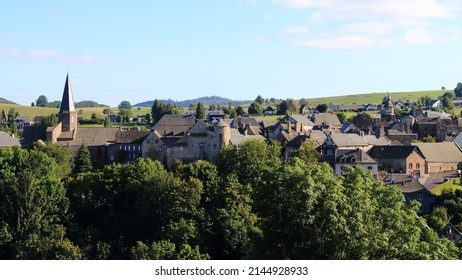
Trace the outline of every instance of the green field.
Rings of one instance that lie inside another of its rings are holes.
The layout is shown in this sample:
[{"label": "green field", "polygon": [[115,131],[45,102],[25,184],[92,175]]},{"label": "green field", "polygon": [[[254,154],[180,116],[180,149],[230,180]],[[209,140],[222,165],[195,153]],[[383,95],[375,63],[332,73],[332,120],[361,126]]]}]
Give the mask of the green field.
[{"label": "green field", "polygon": [[[10,108],[14,108],[22,116],[26,116],[32,119],[36,116],[47,116],[51,114],[56,114],[60,109],[56,108],[34,107],[28,106],[8,104],[0,104],[0,110],[4,110],[6,114]],[[100,116],[103,115],[103,110],[109,107],[93,107],[89,108],[76,108],[76,111],[79,112],[78,116],[86,119],[90,119],[92,114],[95,113]],[[134,117],[140,115],[145,115],[151,112],[151,107],[134,107],[132,109]],[[117,115],[118,112],[118,108],[111,108]]]},{"label": "green field", "polygon": [[[380,104],[385,96],[389,93],[376,93],[358,94],[342,96],[311,98],[306,99],[311,105],[315,105],[324,103],[327,104],[331,103],[339,105],[358,104],[366,104],[370,103],[375,104]],[[33,107],[20,105],[6,104],[0,104],[0,110],[5,110],[6,113],[10,108],[14,108],[23,116],[27,116],[32,119],[35,116],[44,116],[58,112],[58,108],[51,108]],[[409,99],[415,102],[421,97],[428,95],[431,98],[435,98],[443,95],[446,90],[435,90],[431,91],[399,92],[390,93],[392,99],[397,98],[404,98]],[[91,117],[92,113],[96,113],[98,115],[102,115],[103,110],[108,107],[94,107],[90,108],[80,108],[76,109],[81,117],[88,119]],[[133,116],[144,115],[151,112],[151,107],[132,107]],[[274,120],[278,117],[268,116],[270,117],[258,117],[259,120]],[[459,114],[462,108],[456,108],[454,111],[455,114]],[[118,108],[110,108],[116,113],[118,113]]]},{"label": "green field", "polygon": [[[324,103],[327,104],[331,103],[339,105],[358,104],[381,104],[383,99],[388,93],[381,92],[383,93],[375,93],[357,94],[351,95],[330,97],[312,98],[307,98],[307,99],[311,105],[320,104]],[[390,93],[391,99],[405,98],[415,102],[421,97],[425,97],[427,95],[431,98],[436,98],[443,95],[447,90],[434,90],[432,91],[426,91],[404,92],[394,92]]]},{"label": "green field", "polygon": [[451,190],[462,190],[462,185],[459,184],[459,178],[455,178],[457,179],[452,179],[446,182],[439,185],[431,190],[431,192],[435,195],[440,196],[443,191],[448,189]]}]

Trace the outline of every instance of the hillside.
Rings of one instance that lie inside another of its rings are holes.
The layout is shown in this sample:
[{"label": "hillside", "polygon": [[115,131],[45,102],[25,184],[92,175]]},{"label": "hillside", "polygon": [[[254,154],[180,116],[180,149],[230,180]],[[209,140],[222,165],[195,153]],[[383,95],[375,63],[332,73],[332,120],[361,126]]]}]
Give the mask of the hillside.
[{"label": "hillside", "polygon": [[[108,105],[100,104],[94,101],[81,101],[79,102],[75,102],[75,108],[85,108],[102,107],[109,107]],[[61,101],[55,101],[51,102],[48,102],[48,108],[59,108],[61,104]]]},{"label": "hillside", "polygon": [[[313,98],[307,98],[309,104],[321,104],[323,103],[328,104],[330,103],[338,105],[359,104],[378,104],[382,103],[383,97],[389,94],[382,91],[382,93],[373,93],[359,94],[340,96],[327,97]],[[392,99],[405,98],[415,102],[421,97],[425,97],[427,95],[431,98],[436,98],[443,95],[445,92],[450,91],[452,92],[452,90],[434,90],[430,91],[425,91],[403,92],[391,92],[390,95]]]},{"label": "hillside", "polygon": [[0,104],[17,104],[17,103],[10,101],[6,99],[0,97]]},{"label": "hillside", "polygon": [[[215,96],[212,96],[208,97],[204,97],[193,99],[186,100],[182,101],[175,101],[171,99],[165,100],[160,100],[162,103],[167,104],[174,104],[179,107],[187,107],[191,104],[196,104],[200,102],[202,103],[206,106],[213,105],[228,105],[230,102],[237,105],[248,104],[249,104],[253,101],[249,100],[242,101],[240,100],[233,100],[226,98]],[[151,107],[154,102],[154,100],[150,101],[148,101],[142,102],[134,105],[132,106],[143,107]]]}]

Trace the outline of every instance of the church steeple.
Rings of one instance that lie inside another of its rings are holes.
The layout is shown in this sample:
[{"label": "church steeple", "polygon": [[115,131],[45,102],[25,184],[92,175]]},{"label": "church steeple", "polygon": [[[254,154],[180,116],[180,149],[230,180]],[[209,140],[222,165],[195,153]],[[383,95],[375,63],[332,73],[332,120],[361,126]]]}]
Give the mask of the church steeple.
[{"label": "church steeple", "polygon": [[59,113],[66,112],[64,111],[71,112],[75,111],[75,109],[72,91],[71,85],[69,77],[69,73],[67,73],[66,80],[63,93],[61,105]]},{"label": "church steeple", "polygon": [[62,132],[67,132],[72,131],[77,128],[77,113],[75,109],[74,101],[72,91],[69,75],[67,72],[66,80],[63,93],[62,100],[60,108],[58,115],[58,121],[61,122],[62,128]]}]

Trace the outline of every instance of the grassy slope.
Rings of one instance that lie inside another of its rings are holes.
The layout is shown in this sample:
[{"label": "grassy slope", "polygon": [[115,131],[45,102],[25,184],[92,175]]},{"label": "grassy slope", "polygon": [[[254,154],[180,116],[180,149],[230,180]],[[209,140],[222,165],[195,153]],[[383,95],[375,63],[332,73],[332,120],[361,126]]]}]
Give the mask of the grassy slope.
[{"label": "grassy slope", "polygon": [[[340,105],[355,104],[367,104],[369,103],[374,104],[378,104],[382,103],[383,97],[389,93],[368,93],[366,94],[357,94],[351,95],[330,97],[314,98],[308,98],[309,104],[320,104],[324,103],[327,104],[331,103]],[[392,99],[401,98],[405,98],[415,102],[421,97],[423,97],[427,95],[431,98],[435,98],[444,94],[447,90],[435,90],[431,91],[426,91],[404,92],[396,92],[390,93]]]},{"label": "grassy slope", "polygon": [[[329,97],[315,98],[307,99],[312,105],[324,103],[328,104],[332,103],[340,105],[353,104],[365,104],[369,103],[376,104],[380,104],[387,93],[370,93],[366,94],[357,94],[353,95]],[[6,112],[12,107],[19,111],[20,115],[24,115],[32,118],[35,116],[43,116],[58,112],[58,108],[45,108],[8,104],[0,104],[0,110],[4,110]],[[416,102],[418,99],[427,95],[432,98],[435,98],[442,95],[446,91],[438,90],[432,91],[401,92],[390,93],[392,98],[406,98]],[[80,116],[89,119],[92,113],[101,114],[105,107],[96,107],[92,108],[82,108],[83,112]],[[151,107],[134,107],[132,109],[134,116],[139,115],[143,115],[150,113]],[[115,113],[119,112],[117,108],[112,108]],[[461,110],[457,110],[457,113]]]},{"label": "grassy slope", "polygon": [[[10,108],[14,108],[18,111],[21,116],[26,116],[31,119],[35,116],[45,116],[58,113],[59,109],[57,108],[51,108],[33,107],[20,105],[6,104],[0,104],[0,111],[4,110],[6,114]],[[102,115],[103,110],[108,107],[94,107],[90,108],[77,108],[77,113],[82,109],[83,113],[78,115],[90,120],[92,113],[96,113],[98,115]],[[134,116],[141,115],[146,115],[146,113],[150,113],[151,108],[147,107],[140,107],[140,110],[138,110],[138,106],[132,109]],[[118,108],[110,108],[116,113],[118,112]]]},{"label": "grassy slope", "polygon": [[446,182],[439,185],[431,190],[431,191],[433,194],[438,196],[441,195],[442,191],[446,189],[456,190],[457,189],[462,190],[462,186],[459,183],[459,178],[455,178],[457,179],[452,179]]}]

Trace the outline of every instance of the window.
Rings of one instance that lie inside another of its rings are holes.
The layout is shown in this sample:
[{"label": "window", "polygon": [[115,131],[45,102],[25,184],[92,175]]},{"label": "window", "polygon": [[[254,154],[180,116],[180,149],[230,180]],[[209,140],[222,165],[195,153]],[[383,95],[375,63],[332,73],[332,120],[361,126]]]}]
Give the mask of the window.
[{"label": "window", "polygon": [[370,169],[372,172],[372,166],[369,166],[367,167],[369,171]]},{"label": "window", "polygon": [[422,199],[423,201],[423,195],[421,194],[417,194],[417,200],[421,201]]},{"label": "window", "polygon": [[416,163],[416,169],[419,169],[420,167],[420,163]]},{"label": "window", "polygon": [[352,163],[355,163],[357,159],[356,157],[352,157],[351,160]]},{"label": "window", "polygon": [[411,163],[409,163],[409,169],[412,169],[413,168],[413,164]]}]

